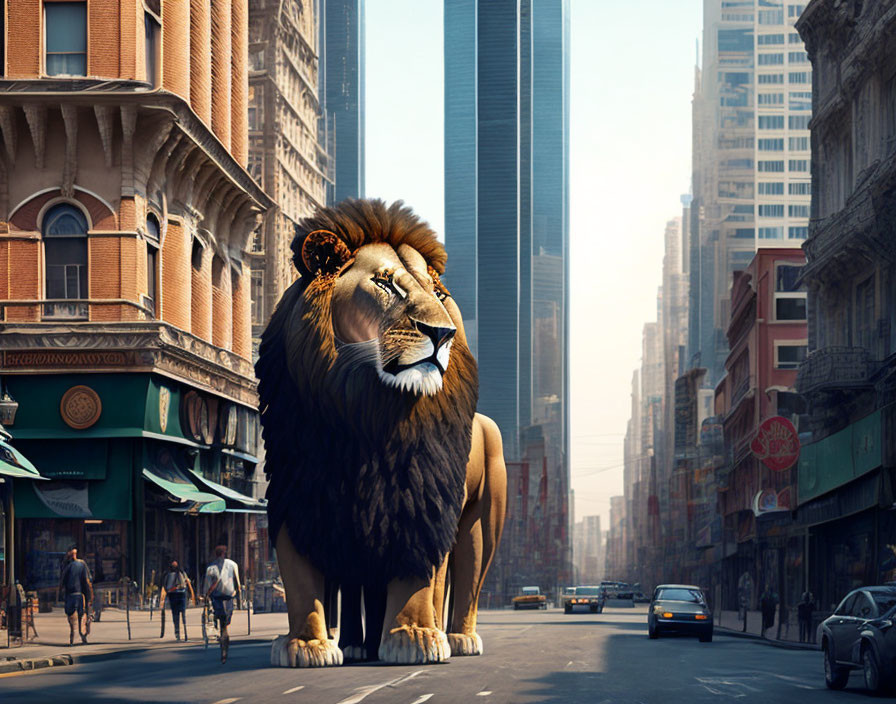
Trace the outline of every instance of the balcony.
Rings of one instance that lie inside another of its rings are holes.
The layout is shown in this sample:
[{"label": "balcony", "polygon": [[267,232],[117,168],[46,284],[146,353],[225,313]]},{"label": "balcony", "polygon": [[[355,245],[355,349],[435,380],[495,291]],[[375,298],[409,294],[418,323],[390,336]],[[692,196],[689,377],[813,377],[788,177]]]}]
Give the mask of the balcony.
[{"label": "balcony", "polygon": [[869,355],[867,349],[858,347],[825,347],[811,353],[799,367],[795,388],[803,395],[823,391],[832,391],[842,389],[861,389],[869,386]]},{"label": "balcony", "polygon": [[80,300],[55,300],[42,303],[42,318],[45,320],[88,320],[88,302]]}]

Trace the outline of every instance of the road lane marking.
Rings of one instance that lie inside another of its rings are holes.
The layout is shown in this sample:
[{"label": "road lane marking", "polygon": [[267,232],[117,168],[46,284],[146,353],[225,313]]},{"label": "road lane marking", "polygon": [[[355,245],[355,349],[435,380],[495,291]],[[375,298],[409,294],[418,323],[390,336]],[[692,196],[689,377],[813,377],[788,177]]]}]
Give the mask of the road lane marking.
[{"label": "road lane marking", "polygon": [[213,704],[233,704],[233,703],[238,701],[240,699],[238,698],[226,698],[217,701]]},{"label": "road lane marking", "polygon": [[418,699],[411,703],[413,704],[422,704],[430,699],[433,695],[432,693],[428,693],[428,694],[421,695]]},{"label": "road lane marking", "polygon": [[490,696],[492,693],[492,691],[484,690],[485,691],[481,691],[475,696]]},{"label": "road lane marking", "polygon": [[338,704],[357,704],[375,692],[387,687],[395,687],[416,677],[424,672],[424,670],[419,670],[378,685],[373,685],[357,688],[354,695],[340,701]]},{"label": "road lane marking", "polygon": [[293,693],[298,691],[304,688],[304,685],[300,685],[287,690],[283,692],[283,695],[285,695]]}]

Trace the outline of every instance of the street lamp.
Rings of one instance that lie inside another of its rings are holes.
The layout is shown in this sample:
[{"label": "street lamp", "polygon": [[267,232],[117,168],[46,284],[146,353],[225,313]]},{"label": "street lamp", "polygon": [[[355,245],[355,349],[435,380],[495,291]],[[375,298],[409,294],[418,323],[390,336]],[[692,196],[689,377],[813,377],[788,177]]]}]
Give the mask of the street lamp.
[{"label": "street lamp", "polygon": [[11,396],[6,388],[0,385],[1,392],[0,393],[0,425],[6,426],[10,426],[14,424],[14,420],[19,406],[18,402]]}]

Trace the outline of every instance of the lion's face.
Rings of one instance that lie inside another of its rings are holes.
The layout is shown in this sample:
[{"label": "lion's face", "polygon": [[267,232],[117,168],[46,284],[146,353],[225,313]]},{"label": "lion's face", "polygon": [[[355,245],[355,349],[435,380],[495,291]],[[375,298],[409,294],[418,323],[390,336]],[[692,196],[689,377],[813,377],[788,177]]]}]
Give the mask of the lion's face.
[{"label": "lion's face", "polygon": [[360,247],[336,275],[331,301],[331,317],[338,356],[354,355],[363,363],[374,363],[382,383],[416,394],[433,395],[439,392],[450,361],[451,348],[457,329],[443,303],[448,293],[431,274],[422,255],[406,243],[394,248],[388,244],[376,243]]}]

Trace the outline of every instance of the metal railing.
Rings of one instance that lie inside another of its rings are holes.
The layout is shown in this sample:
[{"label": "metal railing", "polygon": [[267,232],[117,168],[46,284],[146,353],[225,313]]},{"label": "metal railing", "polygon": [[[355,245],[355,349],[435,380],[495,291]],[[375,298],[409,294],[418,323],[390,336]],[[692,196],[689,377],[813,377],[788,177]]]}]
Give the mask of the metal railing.
[{"label": "metal railing", "polygon": [[864,387],[869,384],[869,354],[867,349],[860,347],[825,347],[812,352],[800,365],[796,382],[796,389],[802,394],[828,389]]}]

